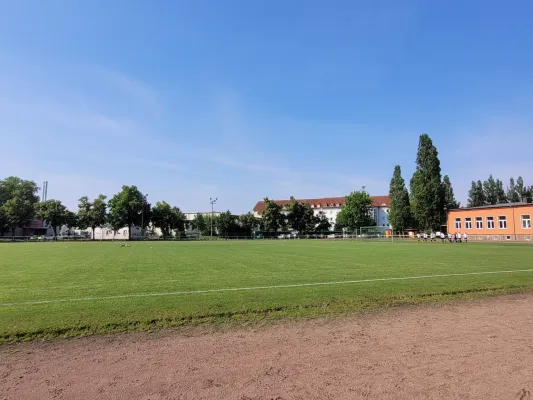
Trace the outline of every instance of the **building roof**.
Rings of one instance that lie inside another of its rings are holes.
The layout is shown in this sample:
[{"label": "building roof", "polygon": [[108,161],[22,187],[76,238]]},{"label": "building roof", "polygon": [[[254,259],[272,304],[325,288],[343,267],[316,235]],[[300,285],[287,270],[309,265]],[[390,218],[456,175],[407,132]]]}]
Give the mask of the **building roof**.
[{"label": "building roof", "polygon": [[504,208],[522,207],[525,206],[533,206],[533,204],[532,203],[522,202],[517,202],[513,203],[504,203],[492,205],[488,205],[473,207],[460,208],[456,209],[452,209],[449,211],[464,211],[480,209]]},{"label": "building roof", "polygon": [[[298,202],[310,204],[312,207],[321,208],[331,208],[343,206],[345,201],[345,197],[332,197],[330,198],[300,199],[296,199]],[[390,207],[390,200],[389,196],[371,196],[373,202],[372,205],[374,207]],[[258,201],[253,210],[254,212],[261,213],[265,210],[265,201]],[[289,204],[291,200],[272,200],[276,203],[283,206]]]}]

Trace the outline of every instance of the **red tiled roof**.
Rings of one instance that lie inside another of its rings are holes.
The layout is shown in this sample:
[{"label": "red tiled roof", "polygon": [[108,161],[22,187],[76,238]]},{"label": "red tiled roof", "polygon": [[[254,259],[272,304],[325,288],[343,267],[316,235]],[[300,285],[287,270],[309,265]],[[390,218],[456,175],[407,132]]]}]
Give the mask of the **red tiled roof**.
[{"label": "red tiled roof", "polygon": [[[305,203],[322,207],[322,208],[335,207],[344,205],[345,197],[333,197],[329,198],[305,199],[295,199],[299,202]],[[371,196],[373,202],[372,205],[374,207],[390,207],[390,200],[389,196]],[[261,213],[265,210],[265,201],[258,201],[253,210],[254,212]],[[282,205],[290,204],[290,200],[272,200],[276,203]]]}]

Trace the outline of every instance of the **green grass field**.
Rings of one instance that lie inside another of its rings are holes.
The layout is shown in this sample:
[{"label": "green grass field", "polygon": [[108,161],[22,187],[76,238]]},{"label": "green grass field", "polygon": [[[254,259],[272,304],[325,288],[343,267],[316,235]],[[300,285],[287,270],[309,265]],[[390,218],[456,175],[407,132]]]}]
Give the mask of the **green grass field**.
[{"label": "green grass field", "polygon": [[[75,336],[83,334],[202,324],[240,324],[266,320],[336,314],[396,305],[521,291],[533,289],[533,271],[378,281],[373,279],[533,269],[533,245],[415,243],[361,243],[349,241],[295,241],[269,241],[162,243],[132,243],[127,249],[116,243],[36,243],[0,244],[0,342],[42,338]],[[368,280],[361,282],[326,285],[265,288],[257,287],[345,281]],[[244,290],[176,294],[175,292],[205,291],[230,288],[253,288]]]}]

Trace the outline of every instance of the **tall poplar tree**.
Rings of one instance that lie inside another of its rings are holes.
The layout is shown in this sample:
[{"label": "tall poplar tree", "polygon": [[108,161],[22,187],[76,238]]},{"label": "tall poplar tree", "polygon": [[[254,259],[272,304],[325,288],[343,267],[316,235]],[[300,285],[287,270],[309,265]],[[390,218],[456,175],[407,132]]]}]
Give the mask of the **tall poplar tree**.
[{"label": "tall poplar tree", "polygon": [[499,179],[496,180],[497,192],[497,197],[498,199],[497,204],[507,203],[508,202],[507,197],[505,190],[503,186],[503,182]]},{"label": "tall poplar tree", "polygon": [[455,199],[453,188],[450,179],[448,175],[443,176],[443,183],[445,202],[446,207],[448,210],[452,209],[456,209],[460,207],[460,203]]},{"label": "tall poplar tree", "polygon": [[401,174],[401,169],[400,165],[396,165],[394,171],[390,184],[389,193],[391,204],[390,210],[388,218],[391,225],[395,231],[403,232],[410,227],[411,221],[411,214],[409,194],[405,185],[405,182]]},{"label": "tall poplar tree", "polygon": [[510,180],[509,186],[507,190],[507,198],[510,203],[520,202],[520,197],[516,189],[514,178],[511,177]]},{"label": "tall poplar tree", "polygon": [[488,179],[488,180],[483,182],[483,191],[485,203],[488,205],[493,205],[498,204],[498,185],[496,181],[491,174]]},{"label": "tall poplar tree", "polygon": [[445,202],[444,189],[441,179],[441,172],[440,161],[438,157],[438,152],[431,139],[426,133],[420,136],[416,161],[417,167],[410,182],[411,190],[411,209],[417,224],[420,229],[425,229],[439,230],[445,221]]},{"label": "tall poplar tree", "polygon": [[485,194],[483,189],[483,185],[480,180],[476,181],[478,182],[472,181],[471,188],[468,194],[469,196],[467,204],[468,207],[477,207],[486,205]]}]

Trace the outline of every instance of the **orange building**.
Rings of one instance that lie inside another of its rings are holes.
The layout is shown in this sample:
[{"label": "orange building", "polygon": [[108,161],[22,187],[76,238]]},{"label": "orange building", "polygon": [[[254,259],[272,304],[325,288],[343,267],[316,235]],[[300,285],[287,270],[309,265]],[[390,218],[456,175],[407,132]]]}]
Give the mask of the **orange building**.
[{"label": "orange building", "polygon": [[471,240],[499,240],[528,241],[533,240],[532,218],[533,216],[533,203],[513,203],[449,210],[447,218],[447,226],[448,232],[453,234],[458,233],[467,234]]}]

